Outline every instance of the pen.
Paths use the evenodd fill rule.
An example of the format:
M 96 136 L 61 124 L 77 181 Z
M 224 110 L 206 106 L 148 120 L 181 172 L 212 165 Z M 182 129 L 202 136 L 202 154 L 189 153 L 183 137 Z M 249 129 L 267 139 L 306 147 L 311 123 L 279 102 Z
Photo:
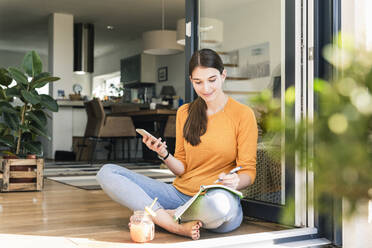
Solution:
M 231 170 L 227 175 L 233 174 L 234 173 L 238 171 L 243 167 L 240 166 L 238 167 L 237 167 Z M 217 183 L 221 181 L 223 180 L 219 178 L 213 183 Z

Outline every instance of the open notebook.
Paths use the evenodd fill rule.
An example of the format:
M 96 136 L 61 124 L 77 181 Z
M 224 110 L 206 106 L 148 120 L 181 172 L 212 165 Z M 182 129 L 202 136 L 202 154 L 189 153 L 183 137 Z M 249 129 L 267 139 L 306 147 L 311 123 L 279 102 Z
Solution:
M 201 193 L 205 192 L 209 189 L 216 189 L 214 188 L 224 189 L 229 191 L 237 195 L 241 198 L 243 198 L 243 194 L 239 191 L 229 187 L 220 184 L 217 184 L 213 185 L 201 185 L 199 191 L 189 200 L 183 205 L 177 209 L 173 217 L 175 221 L 178 221 L 180 218 L 193 203 L 198 197 Z

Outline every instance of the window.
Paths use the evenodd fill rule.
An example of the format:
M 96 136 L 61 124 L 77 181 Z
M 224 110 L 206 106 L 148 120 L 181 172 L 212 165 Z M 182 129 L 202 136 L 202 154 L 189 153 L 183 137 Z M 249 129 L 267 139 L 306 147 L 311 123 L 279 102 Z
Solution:
M 119 89 L 122 85 L 122 83 L 120 81 L 120 76 L 118 76 L 105 80 L 106 93 L 108 93 L 108 96 L 115 96 L 117 97 L 122 95 Z
M 93 78 L 93 88 L 92 93 L 93 97 L 97 97 L 101 99 L 105 99 L 105 96 L 109 96 L 118 97 L 123 95 L 123 93 L 120 89 L 122 86 L 122 82 L 120 82 L 120 72 L 115 73 L 97 76 Z

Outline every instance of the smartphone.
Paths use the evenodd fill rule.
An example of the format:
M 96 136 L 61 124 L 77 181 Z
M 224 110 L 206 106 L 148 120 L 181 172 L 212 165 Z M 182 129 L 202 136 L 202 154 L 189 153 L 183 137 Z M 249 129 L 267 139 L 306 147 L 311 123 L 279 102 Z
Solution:
M 137 128 L 136 131 L 137 132 L 143 136 L 145 136 L 149 137 L 153 140 L 152 144 L 158 139 L 144 129 L 141 129 Z M 165 146 L 166 148 L 168 147 L 166 146 Z
M 141 129 L 137 128 L 136 131 L 138 133 L 142 135 L 142 136 L 146 136 L 151 138 L 152 140 L 156 140 L 158 139 L 144 129 Z

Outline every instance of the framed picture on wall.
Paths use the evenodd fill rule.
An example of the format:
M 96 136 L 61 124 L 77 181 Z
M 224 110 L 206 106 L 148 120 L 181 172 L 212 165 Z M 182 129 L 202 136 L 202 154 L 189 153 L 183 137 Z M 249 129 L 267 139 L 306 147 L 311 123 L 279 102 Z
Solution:
M 168 80 L 167 73 L 167 67 L 160 67 L 158 70 L 158 82 L 163 82 Z

